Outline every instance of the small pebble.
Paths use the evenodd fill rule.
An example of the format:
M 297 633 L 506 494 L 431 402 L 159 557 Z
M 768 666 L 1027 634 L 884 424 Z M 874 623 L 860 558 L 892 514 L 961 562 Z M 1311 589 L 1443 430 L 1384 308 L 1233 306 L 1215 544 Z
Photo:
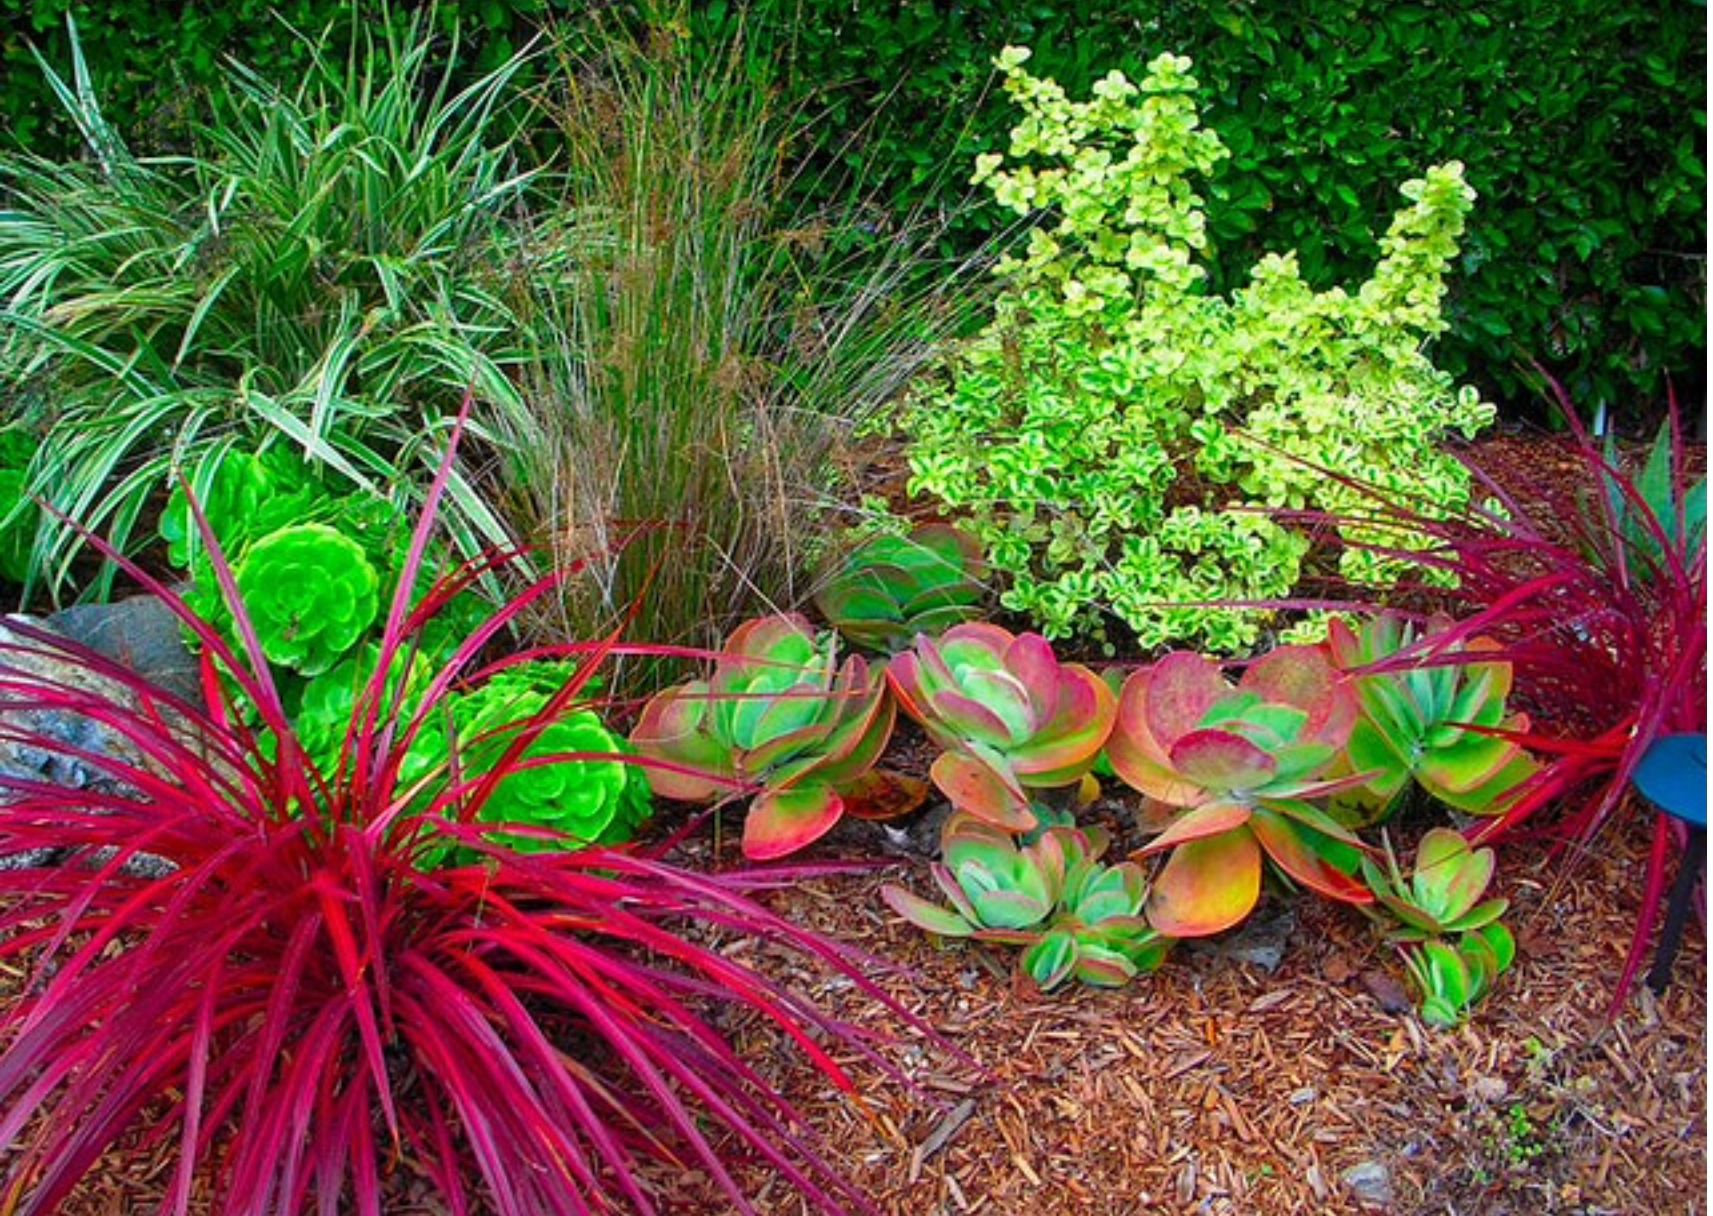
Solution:
M 1385 1208 L 1392 1203 L 1393 1195 L 1389 1172 L 1380 1162 L 1369 1160 L 1349 1168 L 1341 1174 L 1340 1179 L 1345 1188 L 1360 1202 Z

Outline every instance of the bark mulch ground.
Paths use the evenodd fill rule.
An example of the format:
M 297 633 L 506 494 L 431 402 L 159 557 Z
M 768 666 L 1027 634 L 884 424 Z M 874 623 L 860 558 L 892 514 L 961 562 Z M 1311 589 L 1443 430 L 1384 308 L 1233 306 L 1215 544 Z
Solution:
M 900 965 L 884 987 L 989 1071 L 986 1078 L 915 1041 L 872 1007 L 853 1006 L 854 1021 L 902 1037 L 919 1096 L 898 1091 L 855 1063 L 863 1097 L 857 1105 L 813 1088 L 799 1071 L 780 1074 L 844 1164 L 896 1216 L 1187 1213 L 1632 1214 L 1703 1212 L 1706 1187 L 1706 953 L 1693 926 L 1663 999 L 1641 988 L 1609 1025 L 1604 1016 L 1633 928 L 1646 852 L 1646 828 L 1639 817 L 1572 869 L 1502 852 L 1499 891 L 1512 899 L 1520 960 L 1466 1027 L 1448 1032 L 1423 1028 L 1398 987 L 1399 967 L 1359 914 L 1306 896 L 1262 908 L 1263 931 L 1176 952 L 1163 970 L 1114 993 L 1078 988 L 1043 997 L 1011 978 L 1011 954 L 989 946 L 940 946 L 893 918 L 876 895 L 885 880 L 928 889 L 922 864 L 816 884 L 783 897 L 795 918 Z M 801 1206 L 778 1185 L 761 1189 L 765 1210 L 785 1216 Z

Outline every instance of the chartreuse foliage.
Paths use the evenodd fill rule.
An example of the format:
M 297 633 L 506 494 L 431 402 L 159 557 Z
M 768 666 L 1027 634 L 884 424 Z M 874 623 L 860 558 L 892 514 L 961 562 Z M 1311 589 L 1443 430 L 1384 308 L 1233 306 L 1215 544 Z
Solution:
M 1135 976 L 1159 968 L 1171 943 L 1150 927 L 1142 911 L 1149 890 L 1142 870 L 1131 861 L 1109 866 L 1100 862 L 1110 843 L 1102 829 L 1049 828 L 1030 844 L 1019 846 L 1007 831 L 972 816 L 955 813 L 943 829 L 942 862 L 933 866 L 933 877 L 953 908 L 941 908 L 893 884 L 883 888 L 882 896 L 892 909 L 915 925 L 939 936 L 971 938 L 1026 946 L 1018 967 L 1043 989 L 1052 989 L 1070 977 L 1096 986 L 1120 986 Z
M 1478 5 L 1360 0 L 1257 4 L 1218 0 L 960 0 L 959 4 L 852 4 L 847 0 L 754 0 L 695 6 L 696 29 L 743 21 L 757 36 L 773 32 L 802 87 L 837 81 L 811 139 L 826 158 L 859 161 L 893 207 L 951 203 L 964 191 L 942 168 L 1003 147 L 1009 119 L 987 101 L 994 48 L 1017 42 L 1037 48 L 1033 69 L 1080 95 L 1112 66 L 1139 80 L 1151 47 L 1171 47 L 1192 58 L 1206 88 L 1204 117 L 1233 153 L 1206 189 L 1213 289 L 1240 287 L 1254 262 L 1272 250 L 1297 249 L 1307 281 L 1320 288 L 1367 272 L 1399 183 L 1425 164 L 1459 158 L 1484 202 L 1468 236 L 1435 361 L 1518 412 L 1536 404 L 1520 356 L 1538 357 L 1573 388 L 1588 418 L 1599 408 L 1633 426 L 1659 417 L 1662 373 L 1699 382 L 1705 346 L 1705 10 L 1701 4 L 1614 0 L 1486 0 Z M 969 243 L 1005 223 L 1003 210 L 991 202 L 959 214 L 956 233 Z M 803 184 L 824 197 L 826 185 L 808 174 Z M 845 147 L 848 131 L 862 129 L 860 148 Z
M 660 1161 L 673 1177 L 691 1167 L 735 1210 L 750 1206 L 735 1165 L 771 1167 L 810 1210 L 834 1216 L 872 1209 L 795 1109 L 732 1044 L 719 1011 L 782 1034 L 842 1093 L 855 1090 L 834 1055 L 862 1059 L 895 1076 L 862 1035 L 800 993 L 712 944 L 702 929 L 789 951 L 880 1002 L 916 1035 L 937 1036 L 876 986 L 851 950 L 783 920 L 752 897 L 756 887 L 814 872 L 691 874 L 639 848 L 535 851 L 558 828 L 587 832 L 621 793 L 607 766 L 627 761 L 617 750 L 564 763 L 536 751 L 601 744 L 581 708 L 611 640 L 519 654 L 500 673 L 478 667 L 487 640 L 549 588 L 532 585 L 428 669 L 409 662 L 427 615 L 411 608 L 451 598 L 415 588 L 450 461 L 430 488 L 353 705 L 343 713 L 318 695 L 338 735 L 339 762 L 326 768 L 300 745 L 260 647 L 234 649 L 165 587 L 128 562 L 125 571 L 163 599 L 231 678 L 211 684 L 207 708 L 165 694 L 119 664 L 20 620 L 1 643 L 0 700 L 9 737 L 52 755 L 67 744 L 41 733 L 42 711 L 92 724 L 116 746 L 79 757 L 102 777 L 78 789 L 0 772 L 0 960 L 21 977 L 0 1034 L 0 1099 L 9 1151 L 0 1169 L 7 1210 L 27 1216 L 63 1211 L 84 1177 L 116 1160 L 141 1159 L 162 1172 L 161 1212 L 380 1214 L 421 1199 L 448 1212 L 658 1212 L 672 1205 L 639 1166 Z M 437 722 L 461 718 L 456 701 L 472 685 L 468 735 L 423 766 L 416 741 Z M 535 701 L 536 682 L 535 659 L 574 659 L 576 672 Z M 12 660 L 47 653 L 54 668 Z
M 670 687 L 646 703 L 630 741 L 649 760 L 648 779 L 657 795 L 698 803 L 748 789 L 755 793 L 744 826 L 743 851 L 752 860 L 772 860 L 802 848 L 829 832 L 845 813 L 864 814 L 879 779 L 871 772 L 892 734 L 896 713 L 883 673 L 857 654 L 838 662 L 835 637 L 817 634 L 806 618 L 793 614 L 758 618 L 737 628 L 718 654 L 711 677 Z
M 998 58 L 1007 93 L 1022 111 L 1007 151 L 979 157 L 975 178 L 1016 215 L 1039 217 L 1026 249 L 1000 262 L 1001 290 L 989 325 L 918 390 L 902 415 L 914 492 L 926 492 L 957 513 L 1010 584 L 1003 604 L 1033 617 L 1050 639 L 1082 632 L 1105 638 L 1109 614 L 1124 623 L 1144 649 L 1175 641 L 1229 651 L 1255 642 L 1263 615 L 1208 607 L 1207 601 L 1282 598 L 1296 585 L 1309 540 L 1268 516 L 1267 508 L 1313 508 L 1343 514 L 1357 500 L 1326 468 L 1406 494 L 1429 511 L 1456 511 L 1468 501 L 1469 473 L 1438 446 L 1451 435 L 1473 435 L 1490 421 L 1493 409 L 1431 365 L 1421 347 L 1441 331 L 1445 280 L 1474 197 L 1455 162 L 1402 185 L 1408 205 L 1391 220 L 1374 273 L 1360 288 L 1316 291 L 1303 279 L 1295 254 L 1268 255 L 1230 297 L 1206 290 L 1207 219 L 1198 185 L 1229 152 L 1217 135 L 1201 126 L 1189 61 L 1169 54 L 1155 60 L 1139 84 L 1110 72 L 1081 103 L 1023 69 L 1030 52 L 1010 47 Z M 1344 576 L 1371 585 L 1396 576 L 1396 565 L 1349 547 L 1340 559 Z
M 1371 892 L 1337 865 L 1362 847 L 1361 842 L 1311 803 L 1350 783 L 1326 777 L 1344 750 L 1355 716 L 1352 694 L 1319 647 L 1280 647 L 1252 663 L 1234 689 L 1211 660 L 1191 652 L 1173 652 L 1127 680 L 1106 754 L 1121 780 L 1173 810 L 1168 826 L 1137 855 L 1172 854 L 1155 882 L 1148 909 L 1150 922 L 1173 938 L 1209 935 L 1231 928 L 1249 915 L 1259 898 L 1265 858 L 1293 879 L 1336 900 L 1356 904 L 1372 902 Z

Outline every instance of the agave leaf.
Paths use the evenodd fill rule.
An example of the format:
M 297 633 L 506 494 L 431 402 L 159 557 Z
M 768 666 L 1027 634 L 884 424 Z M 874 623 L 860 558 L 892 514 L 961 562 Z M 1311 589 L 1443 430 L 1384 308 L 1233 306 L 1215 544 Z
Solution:
M 1289 706 L 1303 713 L 1306 720 L 1300 730 L 1283 737 L 1301 737 L 1328 745 L 1336 750 L 1344 746 L 1356 718 L 1356 704 L 1348 678 L 1329 661 L 1327 654 L 1320 646 L 1286 646 L 1277 647 L 1251 664 L 1239 683 L 1239 688 L 1258 692 L 1271 705 Z
M 1054 711 L 1027 745 L 1017 751 L 1013 758 L 1014 767 L 1023 784 L 1038 787 L 1055 787 L 1073 782 L 1084 775 L 1110 737 L 1117 711 L 1117 699 L 1103 681 L 1085 666 L 1064 663 L 1061 668 Z
M 1366 788 L 1376 795 L 1389 801 L 1407 784 L 1411 776 L 1409 758 L 1398 750 L 1391 738 L 1366 717 L 1353 728 L 1348 747 L 1349 763 L 1354 771 L 1371 773 Z
M 1182 737 L 1198 727 L 1209 709 L 1233 691 L 1217 665 L 1200 654 L 1180 651 L 1169 653 L 1136 677 L 1145 680 L 1148 694 L 1142 708 L 1149 732 L 1162 748 L 1169 749 Z
M 645 705 L 630 740 L 644 757 L 693 771 L 675 771 L 651 765 L 644 770 L 648 783 L 656 796 L 699 803 L 717 797 L 737 775 L 730 750 L 705 730 L 708 686 L 699 680 L 664 690 Z
M 1202 797 L 1203 791 L 1177 774 L 1165 749 L 1148 725 L 1148 702 L 1151 695 L 1148 671 L 1132 674 L 1124 684 L 1112 730 L 1106 744 L 1106 756 L 1115 773 L 1129 785 L 1152 798 L 1174 806 L 1192 806 Z
M 1415 948 L 1420 962 L 1418 977 L 1422 984 L 1425 1007 L 1429 1000 L 1436 998 L 1454 1013 L 1449 1024 L 1454 1026 L 1472 1001 L 1472 980 L 1468 966 L 1463 958 L 1454 948 L 1436 940 L 1431 940 Z
M 930 864 L 930 875 L 956 911 L 973 926 L 979 925 L 979 916 L 956 875 L 944 864 L 937 862 Z
M 887 821 L 913 813 L 924 805 L 932 787 L 927 780 L 888 770 L 871 769 L 853 780 L 836 786 L 845 803 L 845 813 L 855 818 L 871 821 Z
M 1163 832 L 1135 854 L 1138 858 L 1151 856 L 1163 851 L 1191 842 L 1239 831 L 1250 821 L 1252 809 L 1242 804 L 1217 801 L 1178 815 Z
M 1148 921 L 1160 932 L 1175 939 L 1208 936 L 1233 927 L 1249 915 L 1259 898 L 1262 864 L 1261 848 L 1250 831 L 1238 830 L 1188 842 L 1175 850 L 1152 885 L 1147 908 Z
M 1426 833 L 1418 845 L 1411 886 L 1414 902 L 1443 925 L 1461 916 L 1473 908 L 1490 883 L 1496 861 L 1492 849 L 1473 850 L 1461 833 L 1446 828 L 1435 828 Z
M 1013 863 L 1019 853 L 1010 833 L 990 822 L 964 812 L 954 812 L 942 827 L 941 851 L 943 860 L 954 871 L 971 862 L 979 863 L 992 872 L 1001 872 Z
M 1477 930 L 1475 935 L 1482 939 L 1492 952 L 1497 963 L 1497 970 L 1501 975 L 1512 966 L 1516 955 L 1516 944 L 1514 936 L 1505 925 L 1497 923 L 1490 923 Z
M 1455 1029 L 1462 1020 L 1462 1005 L 1449 998 L 1432 991 L 1423 996 L 1420 1013 L 1423 1022 L 1430 1026 L 1441 1029 Z
M 967 751 L 947 751 L 935 759 L 930 771 L 931 778 L 953 807 L 1013 832 L 1027 832 L 1036 826 L 1036 819 L 1028 800 L 1019 787 L 987 762 Z
M 1061 668 L 1049 642 L 1038 633 L 1025 633 L 1018 636 L 1006 647 L 1003 656 L 1004 670 L 1021 688 L 1030 711 L 1031 724 L 1047 722 L 1056 712 L 1060 696 Z
M 974 931 L 974 926 L 961 915 L 932 903 L 895 884 L 886 884 L 880 892 L 882 899 L 894 912 L 912 924 L 931 933 L 947 937 L 969 937 Z
M 1141 970 L 1133 960 L 1123 952 L 1101 945 L 1084 941 L 1078 945 L 1074 974 L 1081 981 L 1095 987 L 1122 987 Z
M 1511 761 L 1481 784 L 1467 791 L 1455 792 L 1440 786 L 1432 791 L 1437 799 L 1448 806 L 1472 815 L 1494 816 L 1508 813 L 1528 782 L 1541 770 L 1538 762 L 1526 752 L 1518 749 Z
M 1368 846 L 1361 838 L 1312 804 L 1296 799 L 1281 799 L 1268 799 L 1265 805 L 1268 809 L 1286 817 L 1324 836 L 1366 853 Z
M 823 836 L 836 825 L 843 812 L 843 800 L 833 787 L 814 781 L 785 789 L 768 789 L 761 792 L 752 802 L 745 821 L 742 844 L 744 856 L 757 861 L 773 860 L 803 848 Z
M 1052 912 L 1051 901 L 1037 892 L 1001 888 L 993 890 L 968 892 L 978 915 L 978 923 L 984 927 L 1006 930 L 1030 929 L 1042 923 Z
M 1465 793 L 1488 782 L 1518 755 L 1518 747 L 1507 739 L 1459 730 L 1460 738 L 1455 742 L 1429 750 L 1422 757 L 1417 770 L 1418 777 L 1431 793 L 1443 789 L 1452 794 Z
M 983 690 L 992 699 L 988 702 L 949 687 L 933 691 L 930 703 L 934 712 L 958 737 L 1003 748 L 1027 734 L 1028 724 L 1023 716 L 1023 707 L 1015 702 L 1016 689 L 989 687 Z M 980 688 L 983 678 L 990 682 L 1001 678 L 993 673 L 965 672 L 963 685 L 972 689 Z

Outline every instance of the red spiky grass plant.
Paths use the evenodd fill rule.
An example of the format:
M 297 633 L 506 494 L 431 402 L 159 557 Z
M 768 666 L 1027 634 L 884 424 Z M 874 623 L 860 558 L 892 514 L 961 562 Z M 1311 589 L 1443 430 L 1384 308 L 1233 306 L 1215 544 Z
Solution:
M 1544 761 L 1538 773 L 1521 787 L 1501 815 L 1477 824 L 1468 834 L 1484 843 L 1527 832 L 1548 836 L 1555 853 L 1581 856 L 1616 815 L 1628 809 L 1654 814 L 1653 836 L 1638 922 L 1610 1009 L 1619 1009 L 1643 961 L 1664 900 L 1674 852 L 1686 843 L 1682 826 L 1631 795 L 1631 779 L 1649 746 L 1663 735 L 1707 729 L 1705 507 L 1690 484 L 1676 395 L 1670 399 L 1666 458 L 1638 477 L 1590 435 L 1563 386 L 1537 367 L 1567 422 L 1569 450 L 1579 474 L 1578 509 L 1559 513 L 1530 507 L 1468 459 L 1476 483 L 1500 509 L 1474 507 L 1455 519 L 1434 519 L 1374 490 L 1375 515 L 1360 522 L 1417 533 L 1432 542 L 1426 555 L 1372 544 L 1371 549 L 1456 576 L 1458 591 L 1420 589 L 1425 596 L 1451 597 L 1460 618 L 1451 628 L 1396 657 L 1387 667 L 1509 659 L 1519 687 L 1540 703 L 1572 708 L 1573 730 L 1490 731 L 1514 739 Z M 1497 639 L 1503 649 L 1482 653 L 1452 649 L 1478 634 Z
M 460 780 L 455 757 L 427 814 L 404 813 L 421 791 L 400 778 L 403 753 L 475 667 L 490 640 L 553 586 L 537 582 L 464 642 L 410 712 L 392 706 L 383 675 L 459 585 L 456 579 L 409 606 L 451 460 L 433 485 L 386 622 L 376 677 L 361 699 L 336 773 L 319 772 L 304 759 L 213 537 L 206 537 L 242 637 L 241 656 L 167 590 L 130 568 L 199 637 L 207 659 L 212 710 L 173 698 L 99 655 L 20 622 L 0 652 L 0 739 L 80 765 L 95 778 L 78 789 L 10 774 L 0 777 L 0 859 L 52 846 L 59 862 L 0 870 L 0 958 L 29 974 L 0 1023 L 0 1211 L 53 1213 L 88 1172 L 125 1155 L 177 1155 L 162 1211 L 187 1213 L 194 1192 L 227 1214 L 383 1212 L 392 1174 L 416 1172 L 453 1214 L 492 1210 L 506 1216 L 660 1209 L 661 1199 L 636 1171 L 643 1158 L 701 1169 L 738 1211 L 750 1211 L 735 1164 L 765 1162 L 819 1211 L 872 1211 L 793 1109 L 717 1030 L 710 1008 L 771 1022 L 840 1090 L 853 1087 L 831 1052 L 851 1052 L 887 1066 L 861 1032 L 760 972 L 722 956 L 709 936 L 741 934 L 806 955 L 926 1032 L 863 974 L 872 960 L 784 920 L 753 897 L 761 885 L 799 880 L 812 869 L 702 875 L 628 847 L 523 855 L 497 844 L 475 817 L 508 772 L 588 754 L 519 759 L 531 740 L 577 699 L 614 641 L 552 648 L 581 658 L 579 671 L 482 780 Z M 81 745 L 46 736 L 37 710 L 91 726 Z M 436 870 L 423 862 L 451 838 L 473 862 Z M 51 655 L 78 675 L 56 679 L 24 652 Z M 241 708 L 279 741 L 264 751 Z

